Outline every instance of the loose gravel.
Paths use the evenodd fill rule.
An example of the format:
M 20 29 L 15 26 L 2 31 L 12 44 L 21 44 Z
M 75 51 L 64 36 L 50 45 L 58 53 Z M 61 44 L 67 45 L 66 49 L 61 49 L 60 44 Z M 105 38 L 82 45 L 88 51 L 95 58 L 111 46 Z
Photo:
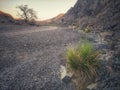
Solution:
M 60 27 L 46 26 L 39 27 L 23 26 L 10 25 L 6 26 L 0 26 L 0 90 L 66 90 L 65 87 L 61 81 L 60 76 L 60 65 L 63 64 L 65 65 L 64 56 L 66 49 L 69 45 L 73 45 L 77 43 L 79 40 L 79 36 L 77 32 L 71 30 L 64 27 Z

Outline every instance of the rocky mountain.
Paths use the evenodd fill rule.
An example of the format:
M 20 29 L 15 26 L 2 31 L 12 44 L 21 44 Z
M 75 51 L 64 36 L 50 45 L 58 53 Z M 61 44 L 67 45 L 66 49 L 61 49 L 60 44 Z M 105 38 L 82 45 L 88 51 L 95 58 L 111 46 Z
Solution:
M 111 57 L 107 60 L 106 59 L 102 62 L 105 63 L 104 66 L 105 69 L 101 70 L 104 71 L 106 68 L 106 70 L 102 76 L 100 77 L 101 79 L 99 80 L 98 87 L 96 90 L 119 90 L 120 88 L 120 68 L 120 0 L 78 0 L 74 6 L 69 10 L 68 11 L 63 17 L 65 23 L 70 24 L 75 23 L 80 29 L 89 28 L 95 31 L 100 33 L 101 34 L 105 34 L 104 39 L 104 40 L 107 44 L 109 48 L 108 47 L 108 52 L 105 54 Z
M 97 30 L 99 26 L 99 30 L 101 27 L 101 30 L 116 26 L 120 21 L 119 17 L 120 7 L 120 1 L 118 0 L 78 0 L 74 6 L 75 7 L 73 7 L 66 13 L 64 17 L 65 21 L 69 24 L 74 22 L 78 22 L 76 23 L 81 27 L 86 27 L 87 25 L 91 25 L 97 28 Z

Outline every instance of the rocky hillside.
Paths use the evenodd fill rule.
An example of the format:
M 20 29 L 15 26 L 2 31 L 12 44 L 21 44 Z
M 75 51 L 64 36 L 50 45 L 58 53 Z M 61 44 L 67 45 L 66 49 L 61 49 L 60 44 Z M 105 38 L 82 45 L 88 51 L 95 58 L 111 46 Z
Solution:
M 120 17 L 120 0 L 78 0 L 74 6 L 65 14 L 63 18 L 65 23 L 70 24 L 74 23 L 82 29 L 87 28 L 89 28 L 93 30 L 102 34 L 104 34 L 104 40 L 107 44 L 108 45 L 108 49 L 106 55 L 108 55 L 110 58 L 107 59 L 107 61 L 105 57 L 103 64 L 104 63 L 105 66 L 103 67 L 106 68 L 101 71 L 103 71 L 105 70 L 104 74 L 99 78 L 101 78 L 99 83 L 98 86 L 97 90 L 119 90 L 120 88 L 120 68 Z
M 99 30 L 101 27 L 101 30 L 106 29 L 108 29 L 112 27 L 113 28 L 120 22 L 119 18 L 119 14 L 118 14 L 120 11 L 120 1 L 118 0 L 78 0 L 74 6 L 75 7 L 73 7 L 65 14 L 64 18 L 66 22 L 70 24 L 70 23 L 77 22 L 78 25 L 82 27 L 86 27 L 88 25 L 92 25 L 93 27 L 97 27 L 97 30 L 99 26 Z M 118 28 L 120 28 L 119 26 Z
M 65 15 L 62 13 L 50 19 L 44 20 L 37 23 L 39 23 L 43 25 L 48 24 L 53 24 L 51 23 L 57 24 L 61 23 L 62 17 Z
M 0 23 L 4 23 L 2 24 L 7 23 L 13 23 L 15 20 L 14 19 L 10 14 L 0 11 Z
M 2 11 L 0 11 L 0 24 L 9 24 L 22 25 L 27 25 L 23 19 L 17 18 L 17 19 L 13 17 L 13 16 L 8 13 L 6 13 Z M 31 22 L 27 23 L 30 25 L 33 25 L 33 23 Z

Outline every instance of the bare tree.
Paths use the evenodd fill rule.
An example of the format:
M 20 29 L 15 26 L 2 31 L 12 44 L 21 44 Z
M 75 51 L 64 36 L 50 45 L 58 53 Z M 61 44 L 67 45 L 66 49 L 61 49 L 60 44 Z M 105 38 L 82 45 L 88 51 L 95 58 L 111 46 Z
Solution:
M 21 12 L 17 14 L 21 17 L 21 18 L 25 20 L 26 23 L 35 21 L 35 19 L 37 19 L 36 13 L 32 8 L 28 8 L 28 5 L 20 5 L 15 8 L 18 8 Z

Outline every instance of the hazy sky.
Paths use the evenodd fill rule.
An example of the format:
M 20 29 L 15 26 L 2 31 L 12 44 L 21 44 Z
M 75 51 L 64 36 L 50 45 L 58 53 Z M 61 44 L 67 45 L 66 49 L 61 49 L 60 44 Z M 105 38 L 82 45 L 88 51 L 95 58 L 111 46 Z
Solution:
M 51 18 L 61 13 L 63 13 L 67 12 L 67 10 L 73 6 L 75 5 L 73 4 L 75 4 L 77 0 L 0 0 L 0 10 L 1 10 L 5 12 L 9 13 L 15 17 L 16 17 L 17 13 L 17 12 L 20 10 L 16 9 L 17 4 L 18 5 L 24 4 L 23 5 L 27 4 L 29 6 L 27 7 L 33 8 L 36 12 L 37 10 L 37 15 L 39 20 L 41 20 Z

